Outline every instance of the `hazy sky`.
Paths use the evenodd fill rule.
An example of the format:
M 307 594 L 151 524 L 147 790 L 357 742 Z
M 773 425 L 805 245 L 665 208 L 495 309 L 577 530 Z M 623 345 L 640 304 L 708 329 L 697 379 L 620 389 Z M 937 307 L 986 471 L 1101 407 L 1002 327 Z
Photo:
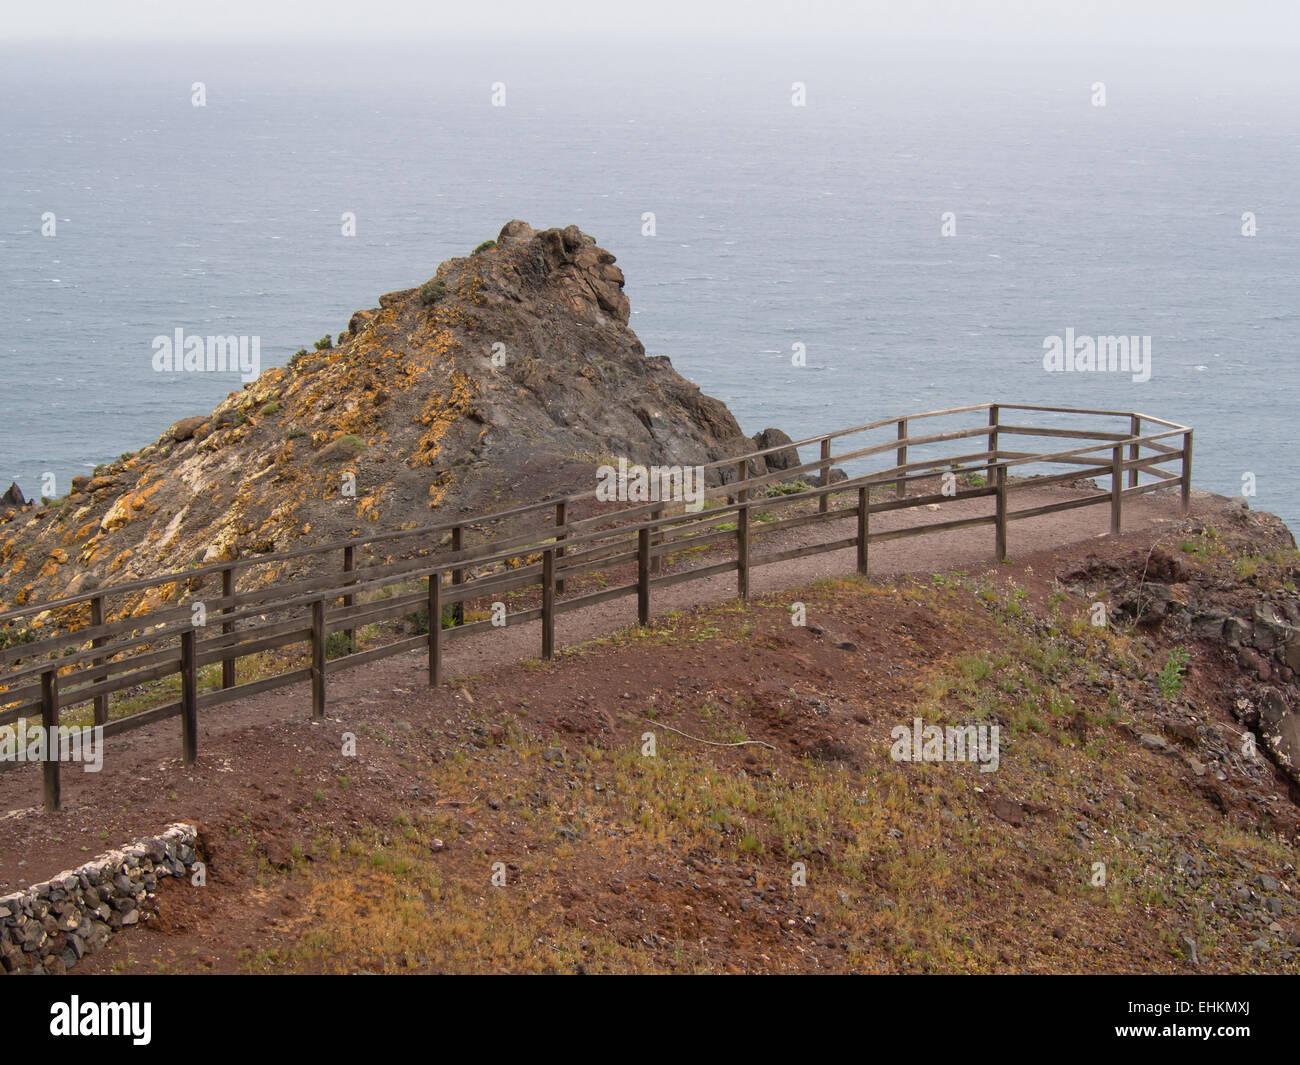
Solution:
M 0 40 L 14 42 L 38 39 L 67 42 L 185 38 L 281 41 L 409 41 L 423 38 L 625 34 L 718 36 L 735 33 L 843 40 L 857 36 L 937 44 L 951 42 L 1041 45 L 1175 46 L 1274 50 L 1300 47 L 1300 4 L 1293 0 L 717 0 L 664 0 L 635 4 L 598 0 L 488 0 L 482 3 L 449 3 L 425 0 L 230 0 L 194 5 L 168 0 L 45 0 L 31 4 L 7 3 L 0 19 Z

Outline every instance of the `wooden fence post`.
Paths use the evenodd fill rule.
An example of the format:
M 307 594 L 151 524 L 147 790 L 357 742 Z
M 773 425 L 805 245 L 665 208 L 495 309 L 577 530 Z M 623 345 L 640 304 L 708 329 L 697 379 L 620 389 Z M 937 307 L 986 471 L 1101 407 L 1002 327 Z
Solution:
M 998 463 L 995 468 L 996 490 L 996 513 L 995 562 L 1005 561 L 1007 557 L 1008 499 L 1007 468 L 1006 463 Z
M 1141 437 L 1141 417 L 1135 414 L 1131 416 L 1130 429 L 1130 435 L 1135 438 Z M 1132 463 L 1136 464 L 1140 458 L 1140 444 L 1130 444 L 1129 458 Z M 1134 488 L 1138 486 L 1139 480 L 1139 471 L 1135 464 L 1129 473 L 1129 487 Z
M 236 686 L 236 659 L 230 656 L 231 648 L 225 647 L 222 652 L 222 688 L 226 689 Z M 232 567 L 226 567 L 221 572 L 223 599 L 232 597 L 234 593 L 234 572 Z M 234 633 L 234 623 L 228 621 L 222 624 L 222 636 Z M 223 608 L 223 613 L 231 613 L 234 608 L 231 604 Z
M 354 545 L 349 544 L 344 547 L 343 568 L 344 573 L 351 573 L 355 567 L 355 560 Z M 347 645 L 347 653 L 352 654 L 356 651 L 355 638 L 355 629 L 349 628 L 345 630 Z M 350 594 L 343 596 L 343 607 L 345 611 L 351 609 L 354 604 L 354 597 Z M 353 583 L 349 579 L 348 584 Z
M 663 534 L 658 527 L 658 523 L 664 515 L 666 509 L 662 507 L 655 509 L 651 514 L 651 520 L 656 523 L 656 527 L 651 534 L 651 547 L 657 546 L 663 542 Z M 662 556 L 658 554 L 651 554 L 651 575 L 660 575 L 662 568 Z
M 41 720 L 47 741 L 43 766 L 43 795 L 45 809 L 49 812 L 60 810 L 61 794 L 58 723 L 59 719 L 57 667 L 41 673 Z
M 1120 533 L 1122 525 L 1123 460 L 1123 447 L 1114 447 L 1112 451 L 1111 482 L 1110 533 L 1115 536 Z
M 323 599 L 318 599 L 312 602 L 311 629 L 312 657 L 311 671 L 312 691 L 312 718 L 317 721 L 324 718 L 326 699 L 326 645 L 325 622 L 325 604 Z
M 1181 491 L 1181 512 L 1184 517 L 1190 512 L 1191 478 L 1192 474 L 1193 432 L 1189 430 L 1183 434 L 1183 445 Z
M 737 558 L 738 596 L 742 599 L 747 599 L 749 595 L 749 525 L 748 490 L 743 488 L 738 491 L 737 502 L 738 506 L 736 527 L 737 539 Z M 820 498 L 821 509 L 825 510 L 827 495 L 823 494 Z M 829 441 L 823 441 L 823 457 L 827 456 Z
M 109 695 L 103 695 L 94 697 L 93 706 L 93 720 L 95 725 L 104 725 L 108 723 L 109 705 Z M 103 596 L 96 595 L 91 601 L 91 625 L 97 627 L 104 623 L 104 605 Z M 105 640 L 102 636 L 92 639 L 92 647 L 102 646 Z M 106 659 L 98 656 L 93 662 L 93 666 L 98 667 L 104 664 Z
M 865 578 L 868 574 L 869 516 L 869 489 L 866 485 L 858 488 L 857 539 L 857 573 Z
M 567 501 L 560 501 L 556 503 L 555 514 L 555 527 L 562 528 L 567 522 Z M 556 539 L 557 545 L 555 555 L 556 561 L 559 562 L 564 558 L 565 550 L 561 543 L 568 537 L 564 534 L 557 533 Z M 561 577 L 555 581 L 555 590 L 557 594 L 565 594 L 565 580 Z
M 554 652 L 554 614 L 555 594 L 554 571 L 554 549 L 548 548 L 543 552 L 541 581 L 542 589 L 542 660 L 552 660 Z
M 464 542 L 463 533 L 463 526 L 458 524 L 452 530 L 452 551 L 458 553 L 462 551 Z M 453 620 L 455 625 L 463 625 L 465 613 L 464 600 L 462 599 L 453 606 Z M 452 583 L 455 587 L 464 583 L 465 573 L 464 568 L 455 568 L 452 573 Z
M 988 438 L 988 449 L 990 453 L 990 460 L 985 477 L 986 483 L 991 483 L 994 478 L 994 465 L 997 461 L 997 452 L 1000 444 L 999 433 L 1000 408 L 998 404 L 992 404 L 989 408 L 988 423 L 989 427 Z
M 428 578 L 428 683 L 431 688 L 441 684 L 441 657 L 442 575 L 441 571 L 433 571 Z
M 183 761 L 185 765 L 193 765 L 197 759 L 197 662 L 196 647 L 197 639 L 195 627 L 191 626 L 181 631 L 181 678 L 182 686 L 181 709 L 182 745 Z
M 737 513 L 737 563 L 738 597 L 743 600 L 748 599 L 750 590 L 749 507 L 743 499 Z
M 650 544 L 649 529 L 644 527 L 638 531 L 638 584 L 637 588 L 638 608 L 638 623 L 643 626 L 649 624 L 650 610 Z
M 820 456 L 822 463 L 820 470 L 820 486 L 824 489 L 829 489 L 831 473 L 830 457 L 831 453 L 831 443 L 829 439 L 823 439 L 821 443 Z M 819 513 L 827 513 L 829 505 L 829 491 L 824 491 L 819 498 L 818 505 Z
M 907 439 L 908 431 L 908 423 L 906 419 L 900 419 L 898 423 L 897 436 L 900 441 Z M 902 479 L 905 475 L 900 472 L 900 478 L 896 483 L 896 496 L 901 499 L 905 497 L 907 490 L 906 481 Z M 906 465 L 908 449 L 905 444 L 897 448 L 897 465 L 901 467 Z

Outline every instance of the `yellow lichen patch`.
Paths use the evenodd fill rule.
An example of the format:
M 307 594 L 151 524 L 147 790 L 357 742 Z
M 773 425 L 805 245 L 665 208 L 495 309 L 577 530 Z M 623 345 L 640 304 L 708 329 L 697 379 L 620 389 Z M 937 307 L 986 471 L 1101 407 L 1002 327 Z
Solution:
M 15 538 L 11 538 L 2 545 L 0 545 L 0 561 L 8 562 L 13 556 L 17 543 Z
M 126 548 L 117 555 L 110 564 L 108 568 L 108 573 L 112 574 L 120 571 L 125 564 L 130 560 L 134 553 L 130 548 Z
M 45 564 L 39 572 L 38 576 L 43 578 L 52 577 L 58 570 L 60 566 L 67 562 L 69 556 L 67 552 L 61 548 L 55 548 L 50 554 Z
M 412 466 L 428 466 L 433 464 L 441 449 L 441 441 L 454 422 L 474 408 L 473 402 L 479 393 L 479 385 L 475 380 L 460 372 L 453 371 L 450 378 L 450 387 L 446 393 L 435 393 L 426 404 L 418 418 L 419 424 L 426 426 L 426 431 L 418 442 L 411 460 Z
M 112 531 L 125 525 L 130 520 L 131 512 L 128 495 L 124 495 L 117 500 L 101 520 L 100 527 L 102 531 Z
M 150 487 L 141 491 L 128 493 L 119 498 L 100 522 L 100 528 L 104 531 L 110 531 L 120 528 L 139 515 L 151 513 L 158 508 L 149 504 L 149 499 L 163 487 L 166 482 L 160 479 Z
M 62 631 L 74 631 L 89 626 L 91 618 L 90 603 L 81 603 L 60 608 L 52 612 L 52 618 L 57 628 Z
M 378 491 L 359 500 L 357 506 L 358 517 L 368 521 L 377 522 L 381 519 L 378 504 L 382 492 Z
M 98 535 L 85 544 L 77 560 L 79 565 L 88 566 L 101 561 L 109 554 L 112 548 L 102 544 Z
M 143 616 L 156 610 L 174 597 L 178 586 L 175 581 L 170 583 L 147 589 L 138 602 L 130 611 L 130 616 L 137 617 Z
M 434 510 L 439 506 L 451 487 L 454 479 L 450 472 L 444 472 L 438 476 L 429 488 L 429 507 Z
M 99 522 L 92 521 L 65 533 L 62 539 L 63 543 L 70 544 L 82 541 L 93 535 L 99 527 Z

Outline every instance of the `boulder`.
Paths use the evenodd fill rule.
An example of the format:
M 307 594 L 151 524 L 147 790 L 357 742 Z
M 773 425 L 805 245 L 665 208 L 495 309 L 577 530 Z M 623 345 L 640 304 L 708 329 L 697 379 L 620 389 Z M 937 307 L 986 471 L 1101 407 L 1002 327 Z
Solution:
M 766 450 L 770 448 L 781 448 L 765 457 L 767 472 L 777 472 L 795 468 L 801 465 L 798 450 L 792 446 L 792 439 L 780 429 L 766 428 L 752 438 L 755 450 Z
M 201 415 L 182 419 L 173 424 L 167 431 L 165 435 L 175 442 L 182 442 L 193 438 L 200 427 L 208 420 L 208 416 Z

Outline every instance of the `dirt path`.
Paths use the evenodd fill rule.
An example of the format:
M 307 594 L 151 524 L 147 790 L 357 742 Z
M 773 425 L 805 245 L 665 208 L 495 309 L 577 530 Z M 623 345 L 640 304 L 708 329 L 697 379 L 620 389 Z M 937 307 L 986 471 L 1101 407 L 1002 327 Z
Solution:
M 96 805 L 96 796 L 126 780 L 144 780 L 164 764 L 179 769 L 179 729 L 174 719 L 108 740 L 103 773 L 64 772 L 64 815 L 76 818 L 76 810 Z M 993 528 L 980 527 L 885 542 L 871 548 L 870 569 L 873 577 L 892 577 L 909 573 L 983 570 L 992 566 Z M 347 722 L 350 708 L 369 704 L 378 693 L 403 692 L 418 700 L 426 687 L 426 663 L 423 653 L 412 652 L 339 672 L 329 677 L 328 718 Z M 310 710 L 310 686 L 301 684 L 238 701 L 200 715 L 199 772 L 203 772 L 204 753 L 217 738 L 247 730 L 307 720 Z M 446 677 L 466 676 L 540 656 L 540 622 L 531 622 L 478 633 L 449 642 L 444 657 Z M 1019 521 L 1009 526 L 1009 554 L 1014 561 L 1107 535 L 1110 509 L 1103 504 Z M 855 572 L 855 551 L 851 548 L 812 557 L 760 566 L 751 570 L 751 595 L 757 596 Z M 556 646 L 562 648 L 619 631 L 635 623 L 635 595 L 558 616 Z M 652 591 L 651 613 L 657 615 L 735 599 L 735 575 L 724 574 Z M 881 515 L 872 518 L 873 532 L 991 513 L 991 499 L 953 501 L 938 511 L 923 506 Z M 40 776 L 36 766 L 25 766 L 0 775 L 0 818 L 35 816 L 40 798 Z M 1124 531 L 1135 533 L 1178 523 L 1180 516 L 1176 489 L 1142 496 L 1126 503 Z M 804 543 L 825 542 L 853 536 L 855 522 L 850 519 L 755 539 L 754 557 Z M 1016 492 L 1012 507 L 1022 509 L 1081 496 L 1087 489 L 1060 486 Z M 31 876 L 25 858 L 6 848 L 0 855 L 0 892 Z

